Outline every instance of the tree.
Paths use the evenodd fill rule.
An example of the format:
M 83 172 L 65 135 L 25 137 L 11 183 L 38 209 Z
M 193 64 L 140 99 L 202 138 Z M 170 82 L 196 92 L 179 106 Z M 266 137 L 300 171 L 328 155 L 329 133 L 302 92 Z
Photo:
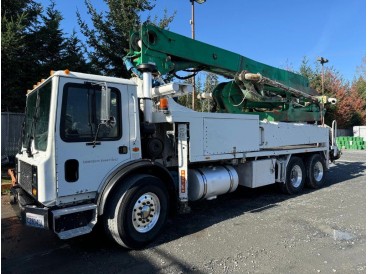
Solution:
M 354 85 L 357 90 L 357 91 L 361 97 L 365 102 L 366 98 L 366 58 L 365 55 L 362 59 L 362 61 L 361 65 L 357 67 L 356 75 L 355 76 L 352 85 L 353 87 Z
M 86 50 L 84 46 L 80 40 L 77 36 L 75 31 L 73 31 L 70 37 L 67 38 L 63 44 L 63 48 L 61 52 L 62 58 L 63 68 L 67 68 L 73 71 L 80 71 L 86 73 L 92 73 L 94 72 L 91 67 L 90 63 L 87 62 L 85 58 Z
M 320 92 L 321 94 L 322 86 L 322 82 L 320 66 L 316 61 L 314 64 L 314 68 L 312 68 L 307 57 L 304 57 L 300 66 L 299 71 L 300 74 L 308 79 L 310 84 L 310 87 Z
M 219 83 L 217 74 L 207 72 L 206 75 L 204 87 L 203 92 L 206 93 L 207 93 L 207 95 L 211 94 L 213 90 Z M 214 104 L 212 97 L 211 99 L 202 99 L 201 103 L 202 107 L 202 112 L 205 111 L 209 112 L 212 108 L 213 108 Z
M 2 69 L 1 94 L 2 98 L 1 107 L 2 111 L 10 111 L 23 112 L 25 100 L 26 89 L 30 87 L 31 83 L 28 77 L 23 77 L 27 71 L 32 70 L 32 63 L 29 62 L 29 55 L 33 53 L 28 50 L 28 41 L 32 40 L 34 27 L 38 24 L 38 17 L 42 10 L 41 5 L 31 0 L 5 0 L 1 2 L 1 61 Z
M 42 24 L 35 33 L 37 40 L 33 44 L 36 53 L 38 66 L 39 70 L 38 74 L 44 77 L 49 75 L 50 70 L 53 70 L 63 68 L 63 58 L 62 54 L 63 46 L 64 41 L 63 32 L 60 27 L 61 22 L 63 18 L 60 12 L 55 9 L 55 2 L 52 1 L 50 5 L 46 9 L 46 14 L 41 14 Z
M 18 0 L 12 1 L 6 0 L 6 5 L 2 1 L 2 31 L 1 35 L 2 39 L 2 80 L 1 84 L 2 92 L 2 111 L 10 111 L 23 112 L 25 106 L 26 90 L 32 88 L 33 84 L 41 79 L 49 76 L 50 70 L 62 69 L 66 68 L 90 72 L 90 67 L 85 60 L 83 47 L 76 36 L 75 32 L 67 39 L 60 26 L 63 18 L 60 12 L 55 9 L 55 2 L 51 2 L 44 12 L 39 4 L 29 0 Z
M 87 43 L 90 49 L 88 55 L 94 70 L 105 75 L 129 78 L 130 74 L 127 72 L 122 59 L 129 49 L 129 45 L 130 31 L 137 30 L 141 22 L 139 15 L 142 12 L 152 10 L 154 7 L 149 0 L 132 1 L 110 0 L 104 0 L 109 10 L 105 12 L 98 12 L 93 6 L 90 0 L 85 0 L 88 12 L 91 17 L 93 29 L 82 19 L 81 13 L 77 12 L 78 23 L 82 33 L 87 39 Z M 157 24 L 162 27 L 167 27 L 173 19 L 173 15 L 168 17 L 165 12 L 163 19 Z
M 333 120 L 336 120 L 339 128 L 348 128 L 359 125 L 365 124 L 366 115 L 365 114 L 365 76 L 361 75 L 350 84 L 344 81 L 343 77 L 334 69 L 330 67 L 325 67 L 324 86 L 324 95 L 331 97 L 335 97 L 337 100 L 337 104 L 327 106 L 325 118 L 325 122 L 330 125 Z M 310 86 L 315 89 L 321 94 L 322 80 L 320 66 L 316 63 L 315 68 L 311 67 L 307 58 L 304 58 L 300 67 L 300 74 L 308 78 L 310 82 Z M 365 68 L 362 70 L 363 64 L 360 69 L 365 72 Z

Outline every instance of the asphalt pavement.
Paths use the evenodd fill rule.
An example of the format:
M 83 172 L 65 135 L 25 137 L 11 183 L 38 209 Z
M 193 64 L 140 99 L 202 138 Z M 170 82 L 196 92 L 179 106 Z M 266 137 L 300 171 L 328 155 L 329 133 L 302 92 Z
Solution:
M 277 187 L 269 186 L 256 189 L 248 189 L 242 188 L 231 194 L 222 196 L 214 200 L 194 203 L 190 214 L 177 216 L 170 220 L 163 233 L 157 240 L 145 249 L 137 251 L 123 249 L 108 241 L 99 226 L 91 234 L 66 241 L 61 240 L 49 231 L 22 226 L 9 203 L 9 198 L 6 194 L 1 197 L 1 265 L 2 273 L 366 273 L 366 151 L 343 151 L 343 157 L 332 165 L 327 175 L 327 183 L 324 188 L 317 190 L 305 189 L 301 195 L 291 196 L 281 194 Z

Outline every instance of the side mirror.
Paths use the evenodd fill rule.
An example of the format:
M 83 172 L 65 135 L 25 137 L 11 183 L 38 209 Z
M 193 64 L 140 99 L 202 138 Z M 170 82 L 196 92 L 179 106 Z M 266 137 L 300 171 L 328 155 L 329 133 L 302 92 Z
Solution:
M 111 90 L 107 88 L 106 82 L 105 85 L 102 85 L 101 90 L 101 98 L 100 117 L 100 123 L 103 124 L 108 124 L 110 120 L 110 113 L 111 95 Z

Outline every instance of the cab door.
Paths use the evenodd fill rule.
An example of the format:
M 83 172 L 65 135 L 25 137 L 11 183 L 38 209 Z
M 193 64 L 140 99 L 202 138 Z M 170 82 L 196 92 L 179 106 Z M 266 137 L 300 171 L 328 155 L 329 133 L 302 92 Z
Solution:
M 81 195 L 85 198 L 92 198 L 109 173 L 117 167 L 131 160 L 130 128 L 129 115 L 130 109 L 134 108 L 129 91 L 134 87 L 127 84 L 121 84 L 64 77 L 60 77 L 59 84 L 59 99 L 58 120 L 56 128 L 56 141 L 55 145 L 57 180 L 57 195 L 60 202 L 70 202 L 71 196 L 76 195 Z M 104 84 L 111 91 L 110 106 L 111 126 L 101 124 L 100 118 L 101 108 L 101 89 Z

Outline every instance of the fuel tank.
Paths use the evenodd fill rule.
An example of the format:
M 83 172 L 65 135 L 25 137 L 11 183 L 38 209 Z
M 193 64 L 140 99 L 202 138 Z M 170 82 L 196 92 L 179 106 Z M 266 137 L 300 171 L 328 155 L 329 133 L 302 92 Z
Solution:
M 188 195 L 190 201 L 194 201 L 202 199 L 213 199 L 222 194 L 229 193 L 235 191 L 238 186 L 239 182 L 239 178 L 237 173 L 235 169 L 231 166 L 225 165 L 227 166 L 217 166 L 205 167 L 193 169 L 189 169 L 188 176 Z

